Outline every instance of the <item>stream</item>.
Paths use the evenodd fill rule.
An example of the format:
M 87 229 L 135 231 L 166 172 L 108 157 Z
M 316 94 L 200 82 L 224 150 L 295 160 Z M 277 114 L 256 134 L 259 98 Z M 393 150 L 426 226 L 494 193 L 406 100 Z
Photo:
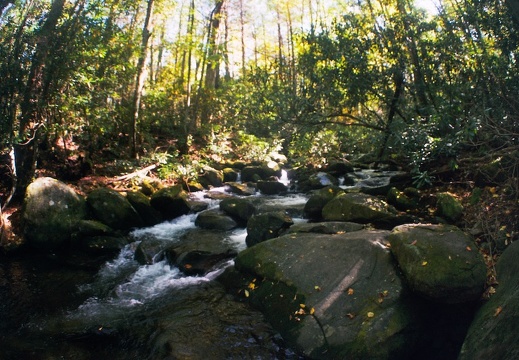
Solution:
M 304 359 L 284 344 L 282 339 L 257 310 L 233 299 L 215 279 L 228 267 L 234 265 L 232 260 L 218 264 L 205 276 L 187 276 L 163 260 L 147 265 L 140 265 L 134 258 L 134 251 L 141 240 L 150 238 L 172 244 L 190 239 L 202 239 L 209 235 L 207 230 L 198 229 L 195 225 L 196 214 L 188 214 L 152 227 L 136 229 L 129 235 L 134 241 L 128 245 L 113 259 L 96 268 L 54 255 L 31 252 L 12 257 L 0 256 L 0 359 L 243 359 Z M 302 210 L 308 198 L 307 194 L 289 194 L 285 196 L 265 196 L 256 194 L 257 200 L 263 210 L 286 210 L 296 222 L 304 222 Z M 225 248 L 240 251 L 245 249 L 246 228 L 240 228 L 229 231 L 213 232 L 210 236 L 217 236 Z M 387 184 L 389 176 L 360 171 L 356 176 L 356 186 Z M 207 202 L 210 209 L 218 206 L 219 201 L 207 198 L 205 192 L 195 194 L 197 200 Z M 224 192 L 223 188 L 210 191 Z

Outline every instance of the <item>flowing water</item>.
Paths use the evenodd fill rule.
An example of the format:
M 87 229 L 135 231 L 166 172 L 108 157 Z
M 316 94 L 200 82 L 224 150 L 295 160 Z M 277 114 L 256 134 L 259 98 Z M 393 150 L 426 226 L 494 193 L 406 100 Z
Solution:
M 282 340 L 257 311 L 235 301 L 215 279 L 227 267 L 233 264 L 232 260 L 219 264 L 204 276 L 187 276 L 163 259 L 150 265 L 141 265 L 134 260 L 134 251 L 141 240 L 151 238 L 170 244 L 181 243 L 187 234 L 193 240 L 207 235 L 207 231 L 195 228 L 196 214 L 189 214 L 153 227 L 134 230 L 130 235 L 135 241 L 128 245 L 113 259 L 96 268 L 54 255 L 33 253 L 13 258 L 0 258 L 0 359 L 249 359 L 297 359 L 301 358 L 283 344 Z M 295 221 L 302 221 L 302 209 L 307 199 L 306 195 L 290 194 L 286 196 L 256 196 L 259 208 L 264 211 L 284 209 L 292 215 Z M 223 232 L 212 232 L 226 248 L 240 251 L 245 248 L 246 228 Z M 198 199 L 208 203 L 209 208 L 218 207 L 218 201 L 205 198 L 203 193 L 197 193 Z M 370 174 L 357 173 L 358 183 L 364 184 L 375 177 Z M 388 180 L 374 179 L 377 184 Z
M 176 359 L 240 359 L 244 358 L 271 359 L 295 359 L 300 357 L 284 346 L 283 341 L 257 311 L 233 300 L 215 280 L 233 260 L 219 264 L 204 276 L 187 276 L 163 259 L 150 265 L 141 265 L 134 260 L 135 249 L 142 239 L 154 239 L 173 245 L 182 241 L 185 234 L 196 237 L 205 231 L 195 227 L 196 214 L 189 214 L 153 227 L 134 230 L 130 235 L 135 241 L 125 247 L 115 259 L 108 261 L 97 271 L 54 256 L 34 253 L 0 261 L 0 359 L 160 359 L 169 357 Z M 298 195 L 262 197 L 258 195 L 257 200 L 263 209 L 287 209 L 294 213 L 300 212 L 306 200 L 306 196 Z M 226 232 L 213 232 L 225 248 L 241 251 L 245 248 L 246 228 L 240 228 Z M 218 207 L 218 201 L 206 199 L 201 192 L 197 198 L 208 203 L 209 208 Z

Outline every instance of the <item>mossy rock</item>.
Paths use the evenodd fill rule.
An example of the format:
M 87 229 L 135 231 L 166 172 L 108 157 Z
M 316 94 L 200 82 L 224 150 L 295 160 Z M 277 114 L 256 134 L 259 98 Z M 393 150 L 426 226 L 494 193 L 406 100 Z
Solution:
M 463 215 L 464 209 L 463 205 L 452 195 L 448 193 L 438 193 L 437 196 L 437 202 L 436 206 L 437 208 L 436 215 L 441 217 L 445 219 L 450 222 L 455 222 L 460 219 Z
M 62 246 L 70 240 L 72 233 L 76 231 L 78 223 L 82 220 L 86 219 L 87 215 L 85 200 L 72 189 L 65 184 L 53 178 L 46 177 L 37 179 L 27 187 L 23 208 L 24 234 L 29 244 L 37 248 L 50 249 L 54 249 Z
M 450 225 L 402 225 L 394 228 L 389 238 L 391 249 L 408 283 L 413 291 L 426 298 L 441 303 L 460 303 L 478 300 L 484 291 L 486 279 L 486 268 L 483 258 L 477 249 L 472 237 L 454 226 Z
M 411 302 L 394 265 L 392 256 L 384 246 L 389 231 L 357 231 L 352 233 L 331 235 L 308 233 L 289 234 L 260 243 L 241 252 L 235 260 L 235 267 L 240 273 L 248 275 L 248 283 L 244 283 L 240 293 L 263 312 L 269 321 L 291 345 L 310 358 L 323 359 L 374 359 L 409 358 L 416 348 L 420 334 L 417 330 L 422 326 L 417 310 Z M 236 279 L 230 283 L 236 287 Z
M 326 204 L 338 195 L 344 193 L 344 190 L 337 186 L 327 186 L 327 187 L 314 191 L 306 203 L 304 207 L 304 213 L 306 218 L 313 219 L 322 219 L 322 210 Z
M 127 231 L 133 228 L 142 227 L 144 224 L 142 219 L 127 199 L 122 195 L 116 191 L 108 188 L 99 188 L 92 191 L 87 197 L 87 202 L 92 213 L 94 214 L 95 218 L 114 229 L 118 230 Z
M 393 215 L 388 204 L 376 197 L 360 193 L 347 193 L 345 194 L 340 194 L 335 197 L 324 206 L 322 211 L 323 219 L 327 221 L 347 221 L 363 223 L 367 223 L 379 220 L 387 219 L 393 217 Z
M 187 201 L 187 193 L 183 189 L 181 185 L 173 185 L 175 186 L 166 187 L 154 193 L 150 199 L 150 203 L 154 208 L 160 212 L 165 220 L 170 220 L 190 212 L 190 207 Z
M 519 242 L 513 242 L 501 256 L 496 265 L 497 278 L 500 283 L 495 292 L 490 298 L 478 311 L 470 327 L 459 356 L 458 360 L 489 359 L 514 360 L 519 358 L 519 344 L 516 337 L 519 332 L 519 260 Z

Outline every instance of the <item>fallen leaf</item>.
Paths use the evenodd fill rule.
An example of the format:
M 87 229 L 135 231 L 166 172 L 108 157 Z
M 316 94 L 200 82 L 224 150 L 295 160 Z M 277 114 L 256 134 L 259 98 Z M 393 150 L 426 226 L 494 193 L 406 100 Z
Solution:
M 307 306 L 304 304 L 299 304 L 301 308 L 305 309 L 304 308 Z
M 471 247 L 469 246 L 467 246 L 466 249 L 468 251 L 472 251 Z
M 372 318 L 376 315 L 372 312 L 368 312 L 367 315 L 368 318 Z
M 310 315 L 313 315 L 315 313 L 315 309 L 312 307 L 310 310 Z
M 497 317 L 502 311 L 503 310 L 501 306 L 497 307 L 499 308 L 496 308 L 494 315 L 494 317 Z
M 192 265 L 190 264 L 185 264 L 184 267 L 186 269 L 191 269 L 192 267 Z
M 417 241 L 418 240 L 414 240 L 414 241 L 409 244 L 411 245 L 416 245 Z
M 321 291 L 321 290 L 320 286 L 316 286 L 318 285 L 314 286 L 314 289 L 317 291 Z
M 250 295 L 248 290 L 244 290 L 245 297 L 249 297 L 249 295 Z
M 348 296 L 349 295 L 353 295 L 354 294 L 354 290 L 351 288 L 350 287 L 347 291 Z
M 351 313 L 347 313 L 346 316 L 350 319 L 354 319 L 355 318 L 355 314 Z
M 425 266 L 429 263 L 427 261 L 423 261 L 421 265 L 424 266 Z

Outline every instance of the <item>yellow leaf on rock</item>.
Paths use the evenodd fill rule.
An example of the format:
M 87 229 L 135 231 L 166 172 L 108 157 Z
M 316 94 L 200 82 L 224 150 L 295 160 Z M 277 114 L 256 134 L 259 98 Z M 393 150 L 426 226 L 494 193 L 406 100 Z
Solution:
M 315 309 L 312 307 L 310 310 L 310 315 L 313 315 L 315 313 Z

